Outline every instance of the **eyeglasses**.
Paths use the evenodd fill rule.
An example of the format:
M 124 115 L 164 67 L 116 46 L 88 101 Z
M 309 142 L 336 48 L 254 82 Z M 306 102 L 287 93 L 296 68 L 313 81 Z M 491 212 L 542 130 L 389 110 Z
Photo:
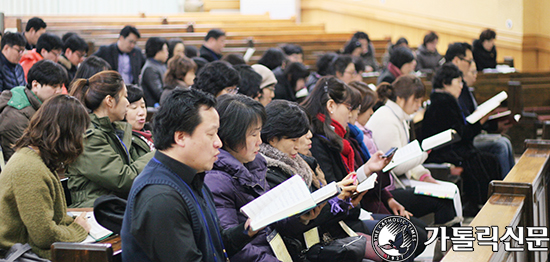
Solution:
M 459 59 L 466 62 L 470 65 L 472 64 L 473 60 L 468 60 L 462 57 L 459 57 Z
M 232 94 L 237 94 L 237 93 L 239 89 L 239 87 L 228 87 L 224 89 L 227 93 Z
M 344 74 L 347 73 L 353 76 L 357 75 L 357 72 L 355 71 L 344 71 Z
M 272 91 L 273 93 L 275 90 L 274 84 L 270 85 L 263 88 L 266 88 Z
M 15 50 L 20 54 L 22 54 L 25 50 L 25 48 L 18 48 L 14 46 L 11 46 L 11 48 Z
M 353 107 L 348 103 L 344 102 L 345 103 L 340 103 L 342 104 L 346 106 L 346 107 L 349 111 L 353 111 Z
M 78 57 L 81 58 L 86 57 L 87 54 L 85 52 L 77 51 L 75 52 Z

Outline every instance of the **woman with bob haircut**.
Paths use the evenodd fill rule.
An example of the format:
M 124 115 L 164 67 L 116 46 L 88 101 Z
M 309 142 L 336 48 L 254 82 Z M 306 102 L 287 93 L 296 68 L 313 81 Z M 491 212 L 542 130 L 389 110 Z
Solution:
M 475 136 L 481 132 L 482 126 L 487 120 L 487 116 L 473 124 L 466 123 L 464 114 L 457 100 L 462 90 L 462 73 L 456 66 L 451 63 L 446 63 L 436 73 L 433 80 L 433 85 L 434 91 L 430 97 L 431 103 L 426 110 L 424 117 L 422 128 L 422 137 L 428 137 L 451 128 L 457 131 L 461 138 L 459 142 L 437 149 L 430 153 L 428 161 L 436 163 L 451 163 L 464 169 L 461 175 L 464 181 L 465 198 L 466 202 L 464 211 L 467 216 L 474 216 L 479 210 L 479 205 L 483 205 L 487 199 L 488 191 L 488 185 L 491 180 L 497 180 L 501 179 L 500 165 L 498 159 L 490 153 L 481 151 L 473 145 L 473 140 Z
M 50 247 L 55 242 L 81 242 L 86 238 L 91 227 L 86 220 L 86 212 L 75 218 L 67 215 L 67 205 L 63 189 L 57 172 L 73 162 L 83 151 L 84 132 L 89 127 L 90 119 L 83 105 L 76 98 L 65 95 L 57 95 L 46 101 L 35 114 L 21 137 L 15 144 L 16 151 L 0 174 L 0 231 L 0 248 L 7 249 L 17 243 L 28 243 L 31 247 L 33 252 L 41 257 L 50 259 Z
M 159 104 L 162 105 L 162 103 L 169 93 L 176 88 L 187 88 L 191 87 L 194 83 L 195 75 L 197 71 L 197 64 L 193 60 L 181 55 L 176 54 L 175 56 L 168 60 L 167 65 L 167 70 L 164 76 L 164 85 Z
M 132 145 L 130 148 L 130 154 L 132 159 L 136 159 L 150 152 L 155 149 L 151 131 L 145 129 L 147 114 L 147 110 L 143 92 L 139 87 L 129 84 L 127 87 L 128 98 L 129 103 L 125 119 L 132 127 Z
M 220 117 L 220 125 L 218 133 L 223 145 L 211 171 L 206 171 L 205 182 L 214 196 L 214 200 L 221 227 L 225 229 L 234 227 L 246 221 L 247 217 L 240 212 L 240 208 L 269 190 L 269 185 L 266 179 L 266 161 L 259 153 L 261 142 L 261 130 L 266 120 L 265 110 L 261 103 L 249 97 L 242 95 L 228 95 L 220 96 L 216 108 Z M 266 237 L 269 232 L 261 229 L 254 237 L 241 251 L 230 258 L 236 261 L 278 261 L 267 241 Z M 319 207 L 307 214 L 303 215 L 298 218 L 292 217 L 278 222 L 273 225 L 281 234 L 286 230 L 305 230 L 307 222 L 319 215 Z
M 129 153 L 132 139 L 132 126 L 123 121 L 129 104 L 127 97 L 127 89 L 120 74 L 115 71 L 104 71 L 92 76 L 89 80 L 79 79 L 74 82 L 70 93 L 81 101 L 91 112 L 90 116 L 92 125 L 86 132 L 85 138 L 84 151 L 67 169 L 67 175 L 70 179 L 68 183 L 73 203 L 70 207 L 92 207 L 96 198 L 103 195 L 114 194 L 120 197 L 126 198 L 134 179 L 138 175 L 153 156 L 153 152 L 144 155 L 134 160 Z

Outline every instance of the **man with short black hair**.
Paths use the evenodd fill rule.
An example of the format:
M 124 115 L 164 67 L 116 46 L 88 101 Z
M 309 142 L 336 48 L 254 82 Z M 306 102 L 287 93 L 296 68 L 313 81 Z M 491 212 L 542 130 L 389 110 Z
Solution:
M 67 88 L 69 84 L 73 79 L 76 74 L 77 68 L 79 64 L 83 62 L 86 57 L 88 50 L 88 45 L 84 39 L 80 37 L 76 33 L 67 38 L 64 43 L 64 52 L 59 59 L 59 63 L 68 71 L 68 77 L 67 82 L 65 85 Z
M 12 145 L 20 138 L 32 117 L 40 107 L 43 102 L 55 95 L 61 93 L 62 85 L 65 81 L 67 77 L 66 71 L 58 64 L 50 60 L 43 59 L 35 63 L 28 72 L 28 85 L 15 87 L 10 90 L 3 91 L 0 96 L 0 138 L 2 149 L 6 162 L 14 152 Z
M 25 39 L 27 42 L 25 48 L 27 50 L 31 50 L 35 48 L 38 40 L 41 35 L 46 32 L 46 29 L 47 25 L 41 18 L 37 17 L 33 17 L 27 21 L 25 32 L 22 34 Z
M 154 157 L 134 181 L 129 195 L 121 232 L 122 244 L 122 261 L 209 261 L 228 261 L 229 256 L 241 250 L 257 232 L 252 231 L 248 226 L 249 220 L 233 228 L 222 230 L 220 224 L 212 194 L 204 183 L 205 171 L 211 170 L 223 144 L 217 134 L 219 126 L 219 116 L 215 108 L 216 101 L 213 96 L 192 88 L 188 90 L 175 89 L 167 98 L 153 119 L 153 133 L 155 146 L 157 150 Z
M 145 59 L 140 48 L 136 48 L 136 44 L 140 37 L 139 31 L 134 26 L 126 25 L 120 32 L 119 38 L 117 42 L 110 45 L 102 46 L 99 49 L 94 55 L 102 58 L 110 64 L 112 69 L 118 71 L 123 78 L 125 83 L 138 84 L 141 70 L 145 62 Z
M 290 44 L 286 44 L 281 47 L 281 48 L 285 54 L 288 61 L 287 64 L 289 64 L 295 62 L 303 63 L 303 50 L 300 45 Z
M 240 80 L 240 74 L 234 69 L 232 65 L 224 61 L 216 61 L 207 64 L 198 72 L 194 81 L 193 88 L 209 93 L 217 97 L 228 93 L 235 94 L 239 91 L 238 87 Z
M 27 78 L 28 72 L 33 65 L 37 62 L 43 59 L 50 60 L 54 62 L 58 62 L 59 57 L 62 51 L 63 45 L 61 38 L 53 34 L 49 33 L 45 33 L 40 36 L 37 42 L 36 49 L 34 49 L 25 53 L 24 54 L 19 62 L 23 68 L 25 75 L 25 79 Z
M 200 56 L 210 62 L 216 61 L 222 59 L 222 51 L 225 46 L 226 35 L 225 32 L 219 29 L 211 29 L 205 37 L 205 43 L 201 46 L 200 51 Z
M 475 147 L 482 151 L 494 154 L 498 159 L 501 166 L 502 176 L 503 179 L 515 164 L 515 161 L 511 141 L 506 137 L 499 134 L 509 127 L 506 121 L 488 121 L 483 125 L 483 129 L 494 134 L 478 134 L 473 141 Z M 470 68 L 474 65 L 472 47 L 467 43 L 460 43 L 458 42 L 449 44 L 447 51 L 445 55 L 445 60 L 454 64 L 459 68 L 463 75 L 470 75 Z M 475 111 L 478 105 L 476 100 L 466 82 L 463 79 L 463 87 L 458 100 L 461 108 L 466 117 Z
M 26 84 L 24 71 L 19 62 L 25 50 L 26 40 L 21 34 L 9 32 L 5 34 L 0 42 L 0 91 L 9 90 L 17 86 L 21 86 Z

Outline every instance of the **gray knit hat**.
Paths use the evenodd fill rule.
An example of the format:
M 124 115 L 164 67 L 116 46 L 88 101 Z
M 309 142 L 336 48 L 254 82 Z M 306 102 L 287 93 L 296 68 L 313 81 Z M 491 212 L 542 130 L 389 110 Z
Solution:
M 271 70 L 265 66 L 260 64 L 255 64 L 251 66 L 256 72 L 262 76 L 262 80 L 261 82 L 260 89 L 262 89 L 270 85 L 272 85 L 277 84 L 277 80 L 275 76 Z

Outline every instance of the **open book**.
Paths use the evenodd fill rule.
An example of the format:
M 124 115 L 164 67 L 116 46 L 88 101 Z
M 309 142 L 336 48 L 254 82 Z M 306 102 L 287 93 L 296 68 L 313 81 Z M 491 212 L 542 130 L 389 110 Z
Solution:
M 88 237 L 81 243 L 91 243 L 99 241 L 113 234 L 113 232 L 107 229 L 102 226 L 96 221 L 95 217 L 92 212 L 87 212 L 86 216 L 91 226 L 91 228 Z M 68 211 L 69 215 L 76 216 L 80 215 L 83 212 L 69 212 Z
M 438 181 L 438 184 L 431 183 L 413 180 L 410 180 L 411 186 L 415 188 L 414 193 L 418 195 L 423 195 L 435 197 L 439 198 L 452 199 L 457 192 L 457 188 L 455 184 L 448 182 L 442 181 Z
M 422 147 L 417 139 L 411 142 L 405 146 L 398 149 L 391 161 L 382 171 L 386 172 L 407 161 L 421 156 L 423 152 L 433 149 L 436 149 L 449 144 L 460 140 L 460 138 L 456 131 L 452 129 L 447 130 L 427 138 L 422 141 Z
M 241 208 L 241 212 L 248 216 L 251 220 L 250 227 L 254 230 L 264 227 L 270 224 L 291 216 L 295 215 L 313 208 L 326 200 L 338 194 L 340 189 L 334 182 L 312 193 L 311 193 L 302 178 L 298 175 L 295 175 L 285 181 Z
M 507 92 L 503 91 L 493 97 L 477 107 L 475 111 L 469 115 L 466 119 L 470 124 L 473 124 L 477 122 L 486 115 L 492 111 L 499 106 L 501 102 L 508 98 Z

